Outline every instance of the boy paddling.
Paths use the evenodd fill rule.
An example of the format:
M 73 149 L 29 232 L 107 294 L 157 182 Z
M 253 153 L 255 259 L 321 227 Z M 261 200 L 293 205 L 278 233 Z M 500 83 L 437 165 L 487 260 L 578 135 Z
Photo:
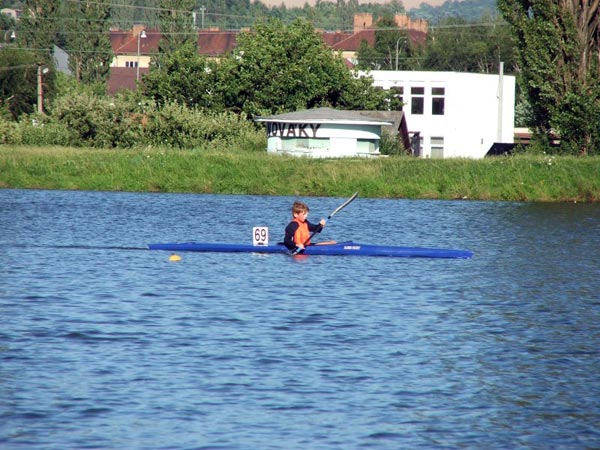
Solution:
M 292 208 L 292 221 L 286 226 L 285 231 L 284 244 L 288 249 L 294 253 L 300 253 L 304 250 L 305 246 L 310 245 L 311 232 L 321 232 L 326 223 L 326 219 L 321 219 L 318 224 L 314 224 L 308 221 L 307 218 L 309 211 L 309 207 L 304 203 L 300 201 L 294 201 Z

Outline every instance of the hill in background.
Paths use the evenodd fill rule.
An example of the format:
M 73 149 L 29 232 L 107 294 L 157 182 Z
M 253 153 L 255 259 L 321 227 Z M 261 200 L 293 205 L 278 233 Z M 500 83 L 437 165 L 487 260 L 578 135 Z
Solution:
M 283 4 L 288 8 L 302 8 L 307 3 L 311 6 L 315 6 L 317 0 L 261 0 L 262 3 L 270 7 L 276 6 L 280 6 Z M 445 0 L 402 0 L 403 5 L 407 11 L 419 7 L 422 3 L 431 6 L 439 6 L 443 4 Z M 384 4 L 389 3 L 389 0 L 358 0 L 358 4 Z
M 432 25 L 437 23 L 445 18 L 452 17 L 462 18 L 470 22 L 476 22 L 486 17 L 498 17 L 500 14 L 497 8 L 497 4 L 496 0 L 400 0 L 411 17 L 414 19 L 420 18 L 425 19 Z M 270 7 L 274 6 L 278 7 L 283 4 L 288 8 L 301 8 L 307 3 L 313 7 L 317 0 L 261 0 L 262 3 Z M 371 3 L 381 5 L 390 3 L 390 0 L 358 0 L 358 3 L 362 5 Z

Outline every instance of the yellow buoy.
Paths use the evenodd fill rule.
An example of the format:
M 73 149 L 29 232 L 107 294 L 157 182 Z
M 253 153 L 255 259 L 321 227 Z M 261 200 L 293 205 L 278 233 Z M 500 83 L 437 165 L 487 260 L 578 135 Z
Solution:
M 172 254 L 169 258 L 169 261 L 174 262 L 182 260 L 180 256 L 176 254 Z

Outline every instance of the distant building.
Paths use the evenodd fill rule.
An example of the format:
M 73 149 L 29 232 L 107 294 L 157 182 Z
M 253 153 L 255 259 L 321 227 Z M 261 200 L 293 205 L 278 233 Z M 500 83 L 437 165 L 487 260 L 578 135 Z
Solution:
M 22 14 L 22 9 L 8 8 L 4 8 L 0 10 L 0 13 L 11 17 L 16 20 L 20 19 L 20 18 Z
M 373 71 L 368 73 L 374 78 L 374 85 L 394 92 L 404 103 L 403 110 L 405 114 L 413 144 L 413 154 L 418 157 L 427 158 L 443 158 L 456 157 L 483 158 L 495 143 L 513 144 L 514 138 L 515 77 L 501 74 L 483 74 L 448 72 L 402 71 Z
M 111 75 L 108 86 L 108 92 L 112 94 L 123 89 L 135 90 L 137 78 L 148 72 L 151 59 L 158 51 L 161 34 L 159 30 L 145 29 L 145 25 L 137 24 L 130 30 L 110 30 L 110 39 L 113 52 L 115 56 L 111 65 Z M 373 28 L 373 18 L 371 13 L 361 13 L 355 15 L 353 32 L 316 30 L 322 35 L 324 43 L 329 46 L 332 50 L 341 52 L 347 66 L 351 69 L 356 63 L 356 55 L 359 50 L 362 41 L 366 41 L 369 45 L 374 46 L 376 29 Z M 235 49 L 239 32 L 251 30 L 221 30 L 217 28 L 199 29 L 197 42 L 199 55 L 217 59 L 227 54 Z M 402 14 L 396 14 L 394 19 L 399 29 L 408 30 L 409 39 L 413 45 L 424 44 L 427 33 L 427 22 L 423 20 L 413 20 Z
M 265 117 L 255 117 L 254 121 L 267 123 L 267 152 L 319 158 L 360 157 L 375 157 L 380 156 L 379 147 L 383 127 L 391 128 L 390 132 L 400 134 L 402 141 L 408 146 L 408 137 L 406 125 L 402 112 L 362 111 L 347 111 L 328 108 L 319 108 Z
M 162 37 L 160 30 L 146 29 L 144 25 L 135 25 L 132 30 L 123 31 L 119 30 L 110 30 L 111 47 L 115 56 L 111 64 L 111 74 L 108 84 L 108 91 L 111 95 L 123 89 L 136 90 L 136 80 L 148 72 L 152 57 L 158 53 L 159 43 Z M 221 57 L 234 49 L 236 44 L 237 31 L 222 31 L 211 29 L 206 29 L 197 31 L 198 54 L 211 58 L 217 58 Z

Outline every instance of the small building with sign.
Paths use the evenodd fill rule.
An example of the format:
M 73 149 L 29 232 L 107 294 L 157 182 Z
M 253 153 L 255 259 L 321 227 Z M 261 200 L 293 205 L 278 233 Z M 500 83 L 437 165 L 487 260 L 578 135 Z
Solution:
M 399 111 L 390 112 L 380 111 L 355 111 L 337 110 L 330 108 L 318 108 L 265 117 L 255 117 L 254 121 L 267 123 L 267 152 L 321 158 L 354 157 L 376 157 L 381 155 L 379 150 L 383 127 L 387 129 L 391 135 L 398 133 L 406 149 L 410 148 L 407 128 L 403 113 Z

